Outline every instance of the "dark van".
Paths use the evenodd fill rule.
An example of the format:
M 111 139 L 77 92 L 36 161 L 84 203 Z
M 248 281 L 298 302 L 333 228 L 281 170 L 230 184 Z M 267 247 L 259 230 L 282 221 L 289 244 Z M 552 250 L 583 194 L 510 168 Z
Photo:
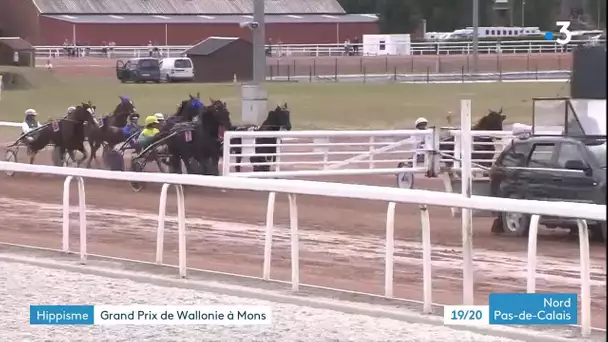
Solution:
M 116 66 L 116 73 L 117 77 L 122 83 L 131 82 L 137 83 L 146 82 L 151 82 L 160 83 L 161 76 L 159 60 L 154 58 L 134 58 L 126 61 L 118 60 Z

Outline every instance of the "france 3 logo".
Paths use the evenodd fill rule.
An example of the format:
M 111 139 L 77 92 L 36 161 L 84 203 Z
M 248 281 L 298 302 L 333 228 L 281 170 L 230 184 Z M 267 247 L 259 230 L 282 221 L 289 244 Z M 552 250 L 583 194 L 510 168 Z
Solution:
M 569 21 L 557 21 L 556 26 L 560 27 L 559 34 L 557 35 L 556 42 L 561 45 L 565 45 L 569 43 L 572 39 L 572 33 L 569 29 L 571 22 Z M 546 32 L 545 35 L 545 39 L 548 40 L 552 40 L 555 38 L 553 32 Z

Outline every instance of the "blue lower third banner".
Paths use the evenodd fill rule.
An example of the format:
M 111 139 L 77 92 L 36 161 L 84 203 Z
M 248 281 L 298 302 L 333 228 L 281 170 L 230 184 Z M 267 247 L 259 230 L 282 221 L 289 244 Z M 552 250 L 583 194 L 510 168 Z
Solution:
M 93 305 L 30 305 L 30 324 L 35 325 L 90 325 L 94 324 L 94 320 L 95 314 Z
M 578 307 L 577 294 L 563 293 L 493 293 L 489 295 L 489 324 L 538 325 L 552 325 L 577 324 L 578 312 Z
M 120 306 L 102 305 L 30 305 L 30 324 L 35 325 L 126 325 L 130 324 L 141 325 L 184 325 L 188 324 L 203 325 L 257 325 L 272 324 L 272 312 L 269 306 L 225 305 L 208 306 L 194 305 L 169 305 L 165 306 L 145 305 L 124 305 Z

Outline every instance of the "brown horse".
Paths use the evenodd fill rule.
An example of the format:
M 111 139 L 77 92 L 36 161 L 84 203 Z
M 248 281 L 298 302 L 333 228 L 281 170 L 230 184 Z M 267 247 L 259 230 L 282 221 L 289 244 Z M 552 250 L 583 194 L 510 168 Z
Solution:
M 94 107 L 90 101 L 77 106 L 72 113 L 68 114 L 65 118 L 57 120 L 52 120 L 36 131 L 36 135 L 32 141 L 28 143 L 28 152 L 30 156 L 30 164 L 33 164 L 36 154 L 52 142 L 59 149 L 61 158 L 64 158 L 66 151 L 74 159 L 73 151 L 78 151 L 82 153 L 83 157 L 76 162 L 79 166 L 87 157 L 87 153 L 84 147 L 85 134 L 84 129 L 85 122 L 92 127 L 96 127 L 97 123 L 94 118 Z
M 128 97 L 120 96 L 121 101 L 115 108 L 112 114 L 99 118 L 97 127 L 86 127 L 86 135 L 90 147 L 91 153 L 87 162 L 87 168 L 91 167 L 92 160 L 96 159 L 96 154 L 99 148 L 104 144 L 106 144 L 105 148 L 109 150 L 113 149 L 115 145 L 119 144 L 127 139 L 123 133 L 122 129 L 127 123 L 128 117 L 136 113 L 136 109 L 132 101 L 127 98 Z

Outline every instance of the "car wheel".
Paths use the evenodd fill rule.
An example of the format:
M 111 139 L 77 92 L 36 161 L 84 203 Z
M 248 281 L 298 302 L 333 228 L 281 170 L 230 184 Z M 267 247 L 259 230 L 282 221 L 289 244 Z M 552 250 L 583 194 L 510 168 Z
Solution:
M 517 236 L 525 236 L 528 234 L 531 216 L 529 214 L 506 212 L 501 212 L 501 221 L 503 232 L 508 235 Z M 520 198 L 512 195 L 507 197 L 511 198 Z
M 172 83 L 172 81 L 171 77 L 167 74 L 165 77 L 167 83 Z

